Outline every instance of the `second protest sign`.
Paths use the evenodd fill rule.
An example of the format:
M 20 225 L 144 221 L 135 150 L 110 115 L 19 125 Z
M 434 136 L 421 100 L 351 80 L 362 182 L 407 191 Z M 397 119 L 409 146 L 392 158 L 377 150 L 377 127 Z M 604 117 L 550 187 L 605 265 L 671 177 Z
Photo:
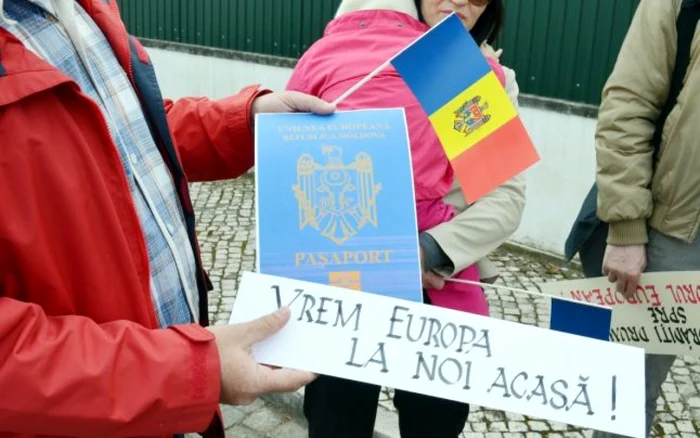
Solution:
M 616 291 L 616 287 L 603 277 L 598 278 L 538 284 L 543 294 L 600 305 L 613 307 L 610 341 L 643 348 L 651 354 L 687 355 L 700 357 L 700 273 L 693 272 L 644 273 L 633 296 L 627 297 Z

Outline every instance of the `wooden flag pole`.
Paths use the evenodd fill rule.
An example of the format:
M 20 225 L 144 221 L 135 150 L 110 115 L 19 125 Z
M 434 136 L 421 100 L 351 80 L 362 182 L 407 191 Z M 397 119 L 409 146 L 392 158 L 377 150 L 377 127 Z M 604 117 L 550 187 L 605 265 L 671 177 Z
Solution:
M 336 106 L 360 88 L 370 80 L 382 71 L 389 66 L 393 58 L 391 58 L 384 63 L 378 67 L 364 78 L 353 86 L 340 96 L 334 101 L 331 103 Z
M 513 292 L 519 293 L 542 298 L 553 298 L 574 303 L 582 304 L 588 306 L 606 309 L 611 307 L 581 301 L 577 301 L 569 298 L 563 297 L 546 295 L 536 292 L 494 284 L 490 284 L 460 279 L 446 278 L 445 281 L 464 284 L 473 285 L 484 287 L 506 290 Z

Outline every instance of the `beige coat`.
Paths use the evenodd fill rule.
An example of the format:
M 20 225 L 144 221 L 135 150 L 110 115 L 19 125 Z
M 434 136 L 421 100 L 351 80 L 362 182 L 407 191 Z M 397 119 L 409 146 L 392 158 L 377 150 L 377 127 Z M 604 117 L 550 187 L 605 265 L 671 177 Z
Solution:
M 690 243 L 695 239 L 700 221 L 700 124 L 698 118 L 700 111 L 700 42 L 697 31 L 691 47 L 692 59 L 676 106 L 669 115 L 663 131 L 660 157 L 654 174 L 652 167 L 652 139 L 657 119 L 666 99 L 675 61 L 677 41 L 676 19 L 680 10 L 681 0 L 642 0 L 622 47 L 613 72 L 604 89 L 596 136 L 598 198 L 598 214 L 601 219 L 610 223 L 608 243 L 621 245 L 644 244 L 648 241 L 647 224 L 665 235 Z
M 457 183 L 445 198 L 446 202 L 456 207 L 459 213 L 455 218 L 428 231 L 454 264 L 454 271 L 440 273 L 446 276 L 450 276 L 477 262 L 482 279 L 494 278 L 498 273 L 496 267 L 486 257 L 503 244 L 519 227 L 525 203 L 525 178 L 521 175 L 508 182 L 469 207 Z M 373 9 L 385 9 L 398 11 L 417 17 L 414 0 L 343 0 L 335 16 L 354 11 Z M 506 75 L 506 91 L 516 107 L 519 90 L 514 72 L 504 67 Z

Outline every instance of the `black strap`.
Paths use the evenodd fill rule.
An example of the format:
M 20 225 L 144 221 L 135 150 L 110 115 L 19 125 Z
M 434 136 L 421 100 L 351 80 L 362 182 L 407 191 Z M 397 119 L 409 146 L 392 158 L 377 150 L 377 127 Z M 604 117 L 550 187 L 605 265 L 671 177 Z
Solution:
M 695 34 L 697 23 L 700 19 L 700 1 L 696 0 L 684 0 L 682 4 L 677 23 L 677 53 L 671 83 L 667 100 L 660 114 L 652 140 L 652 144 L 654 147 L 654 164 L 656 163 L 660 150 L 663 128 L 670 113 L 676 105 L 691 59 L 691 46 Z

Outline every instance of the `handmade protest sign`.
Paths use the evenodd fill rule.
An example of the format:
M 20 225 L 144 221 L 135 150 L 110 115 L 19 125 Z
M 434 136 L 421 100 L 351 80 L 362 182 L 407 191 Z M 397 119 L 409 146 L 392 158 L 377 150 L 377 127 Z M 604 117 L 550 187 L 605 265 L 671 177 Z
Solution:
M 266 341 L 254 346 L 254 355 L 261 363 L 310 371 L 523 414 L 634 437 L 644 437 L 644 351 L 636 348 L 383 296 L 260 274 L 245 273 L 231 315 L 231 323 L 245 322 L 267 314 L 282 306 L 290 307 L 292 318 L 284 329 Z
M 609 306 L 613 307 L 610 341 L 644 348 L 648 353 L 657 354 L 689 355 L 700 357 L 700 273 L 693 272 L 644 273 L 634 296 L 628 299 L 616 291 L 615 286 L 603 277 L 599 278 L 539 284 L 540 291 L 547 295 L 564 297 L 578 301 Z

